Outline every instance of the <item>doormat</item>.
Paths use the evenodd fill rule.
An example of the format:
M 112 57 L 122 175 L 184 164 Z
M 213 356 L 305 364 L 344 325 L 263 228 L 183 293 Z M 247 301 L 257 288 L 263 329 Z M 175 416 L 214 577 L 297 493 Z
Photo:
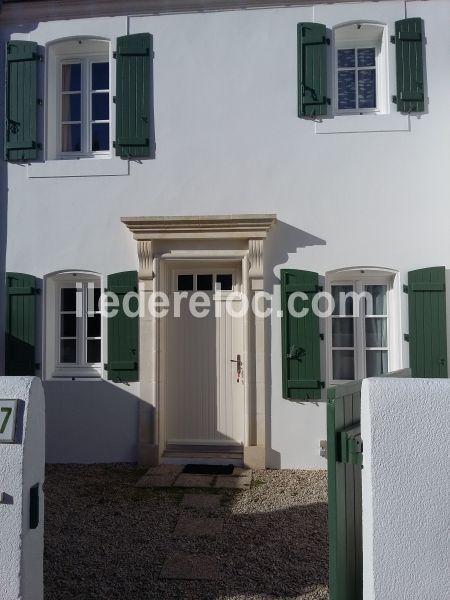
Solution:
M 191 464 L 187 464 L 181 472 L 191 474 L 219 475 L 233 475 L 234 465 L 231 464 L 229 465 Z

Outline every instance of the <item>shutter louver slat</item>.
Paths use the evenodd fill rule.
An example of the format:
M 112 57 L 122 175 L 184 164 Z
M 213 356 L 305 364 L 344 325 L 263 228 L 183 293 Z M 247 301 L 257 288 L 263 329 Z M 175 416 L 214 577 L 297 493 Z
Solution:
M 396 100 L 398 112 L 424 112 L 424 106 L 425 94 L 423 60 L 423 21 L 419 18 L 411 18 L 402 20 L 396 22 L 395 27 L 397 95 Z
M 329 101 L 327 97 L 327 44 L 326 29 L 325 25 L 314 23 L 299 23 L 297 28 L 298 46 L 298 117 L 303 118 L 310 118 L 327 115 Z
M 5 374 L 14 376 L 35 374 L 36 363 L 35 359 L 36 343 L 35 327 L 36 319 L 36 278 L 30 275 L 18 273 L 6 273 L 7 307 L 5 345 Z
M 117 39 L 116 116 L 116 155 L 124 158 L 143 157 L 149 157 L 151 152 L 150 141 L 150 124 L 151 120 L 150 93 L 150 81 L 152 54 L 152 36 L 146 33 L 124 36 Z
M 433 267 L 410 272 L 408 276 L 409 326 L 410 365 L 413 377 L 448 378 L 447 351 L 446 304 L 445 267 Z
M 138 276 L 136 270 L 108 275 L 108 291 L 116 293 L 119 299 L 118 315 L 107 318 L 108 328 L 108 379 L 121 382 L 131 382 L 139 380 L 139 316 L 130 317 L 125 314 L 122 302 L 125 295 L 129 292 L 138 292 Z M 134 313 L 137 308 L 137 300 L 131 300 L 129 309 Z
M 318 274 L 313 272 L 288 269 L 281 269 L 282 335 L 283 398 L 294 400 L 317 400 L 321 398 L 320 345 L 319 318 L 311 309 L 313 299 L 319 288 Z M 289 314 L 288 305 L 290 295 L 297 292 L 301 292 L 309 297 L 306 301 L 298 297 L 293 304 L 295 309 L 298 313 L 304 308 L 309 308 L 308 315 L 302 318 Z
M 37 133 L 37 73 L 38 47 L 35 42 L 21 41 L 11 41 L 6 43 L 6 71 L 5 134 L 5 160 L 18 162 L 36 160 L 38 152 Z

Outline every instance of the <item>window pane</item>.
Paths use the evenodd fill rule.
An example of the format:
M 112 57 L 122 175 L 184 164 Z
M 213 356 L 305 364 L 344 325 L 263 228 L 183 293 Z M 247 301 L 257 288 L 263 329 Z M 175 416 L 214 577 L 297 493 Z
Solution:
M 62 125 L 62 141 L 61 139 L 62 147 L 62 152 L 81 152 L 81 126 L 78 124 L 73 124 L 71 125 Z
M 222 290 L 232 290 L 232 275 L 230 274 L 217 274 L 216 279 L 217 287 L 221 289 Z
M 76 311 L 76 306 L 77 290 L 74 286 L 70 288 L 65 288 L 61 289 L 61 311 Z
M 92 79 L 91 81 L 93 90 L 109 90 L 109 62 L 100 62 L 98 63 L 92 63 Z
M 211 291 L 213 288 L 213 276 L 210 274 L 201 274 L 197 275 L 197 290 L 202 291 Z
M 181 291 L 192 291 L 193 289 L 193 275 L 178 275 L 178 290 Z
M 387 347 L 387 318 L 365 318 L 366 343 L 366 347 Z
M 353 350 L 333 350 L 333 380 L 354 380 L 354 354 Z
M 355 67 L 355 49 L 339 49 L 338 52 L 338 68 L 348 68 Z
M 358 98 L 360 108 L 376 108 L 376 72 L 374 68 L 369 70 L 360 70 L 358 73 Z
M 62 97 L 62 121 L 81 121 L 81 94 L 63 94 Z
M 81 64 L 62 64 L 62 91 L 81 91 Z
M 91 95 L 92 101 L 92 121 L 101 120 L 109 120 L 109 93 L 96 93 Z
M 353 315 L 353 299 L 351 295 L 349 295 L 353 290 L 353 286 L 349 285 L 336 285 L 332 287 L 332 295 L 335 303 L 335 307 L 333 313 L 335 315 Z
M 375 48 L 361 48 L 357 50 L 358 60 L 358 67 L 364 67 L 375 66 Z
M 387 287 L 384 285 L 369 285 L 365 287 L 365 289 L 371 297 L 372 303 L 372 310 L 370 310 L 370 302 L 366 300 L 366 314 L 379 315 L 387 315 Z
M 94 291 L 94 310 L 97 311 L 101 310 L 100 301 L 101 293 L 101 289 L 99 288 L 95 288 Z
M 110 149 L 109 134 L 109 123 L 103 124 L 92 124 L 92 151 L 105 151 Z
M 61 314 L 61 332 L 60 337 L 76 337 L 76 327 L 77 319 L 76 314 Z
M 388 353 L 386 350 L 380 351 L 377 350 L 373 351 L 368 350 L 366 353 L 366 376 L 369 377 L 379 376 L 380 375 L 388 372 Z
M 356 94 L 355 71 L 338 71 L 338 109 L 356 109 Z
M 60 347 L 60 363 L 76 363 L 76 340 L 74 339 L 72 340 L 61 340 Z
M 332 321 L 332 347 L 354 347 L 354 318 L 333 318 Z
M 101 360 L 101 340 L 87 340 L 87 363 L 99 363 Z
M 87 317 L 87 337 L 100 337 L 101 333 L 101 314 L 97 314 L 92 316 Z

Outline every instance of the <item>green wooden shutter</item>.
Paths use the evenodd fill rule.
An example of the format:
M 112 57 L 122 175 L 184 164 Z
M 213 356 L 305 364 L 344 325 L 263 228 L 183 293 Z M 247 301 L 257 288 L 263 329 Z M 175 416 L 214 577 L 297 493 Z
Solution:
M 302 118 L 327 115 L 327 109 L 329 102 L 327 95 L 327 45 L 330 41 L 326 36 L 326 25 L 315 23 L 299 23 L 297 27 L 298 51 L 298 116 Z
M 36 297 L 37 293 L 35 277 L 26 274 L 16 273 L 6 273 L 6 291 L 7 295 L 6 308 L 5 355 L 5 375 L 34 375 L 36 367 L 35 351 L 36 347 Z
M 423 44 L 424 36 L 423 21 L 419 18 L 411 18 L 397 21 L 395 25 L 396 62 L 397 96 L 393 98 L 397 104 L 397 110 L 401 112 L 424 112 L 424 81 L 423 58 Z
M 11 41 L 6 43 L 6 88 L 5 117 L 5 159 L 9 161 L 30 161 L 36 159 L 38 150 L 37 137 L 37 74 L 38 48 L 36 42 L 20 41 Z
M 446 300 L 445 267 L 433 267 L 410 272 L 408 276 L 409 324 L 410 359 L 410 365 L 413 377 L 448 378 L 447 353 Z
M 282 332 L 283 398 L 297 400 L 316 400 L 321 398 L 320 347 L 319 318 L 311 309 L 312 299 L 319 290 L 318 274 L 307 271 L 284 269 L 281 273 Z M 294 301 L 294 308 L 298 313 L 304 308 L 310 308 L 307 316 L 302 318 L 289 314 L 288 306 L 289 298 L 294 292 L 304 292 L 307 296 L 307 301 L 297 297 Z
M 117 294 L 119 301 L 118 312 L 116 316 L 108 318 L 108 360 L 107 367 L 109 380 L 130 382 L 139 380 L 139 316 L 131 317 L 126 315 L 123 309 L 123 298 L 129 292 L 138 292 L 138 276 L 136 270 L 108 275 L 108 291 Z M 129 302 L 131 312 L 135 312 L 137 308 L 137 298 Z
M 150 123 L 151 119 L 150 106 L 150 81 L 152 54 L 152 36 L 148 33 L 140 33 L 121 37 L 117 39 L 117 51 L 115 55 L 117 60 L 116 81 L 116 139 L 115 143 L 116 155 L 123 157 L 150 157 Z

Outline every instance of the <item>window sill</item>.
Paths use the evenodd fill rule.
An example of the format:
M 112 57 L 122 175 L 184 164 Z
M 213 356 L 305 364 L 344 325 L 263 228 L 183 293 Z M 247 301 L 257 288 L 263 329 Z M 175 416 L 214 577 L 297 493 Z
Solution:
M 129 175 L 129 161 L 116 157 L 111 158 L 88 158 L 72 159 L 50 160 L 40 163 L 33 163 L 28 165 L 28 178 L 34 178 L 78 177 L 103 176 L 125 176 Z
M 346 133 L 380 132 L 387 131 L 410 131 L 410 120 L 408 115 L 396 113 L 384 114 L 341 115 L 337 115 L 331 119 L 325 119 L 320 122 L 316 121 L 315 126 L 315 134 Z
M 51 376 L 51 380 L 69 379 L 84 380 L 98 380 L 98 381 L 102 380 L 102 376 L 100 368 L 90 367 L 80 368 L 73 367 L 71 368 L 57 367 L 53 372 Z

